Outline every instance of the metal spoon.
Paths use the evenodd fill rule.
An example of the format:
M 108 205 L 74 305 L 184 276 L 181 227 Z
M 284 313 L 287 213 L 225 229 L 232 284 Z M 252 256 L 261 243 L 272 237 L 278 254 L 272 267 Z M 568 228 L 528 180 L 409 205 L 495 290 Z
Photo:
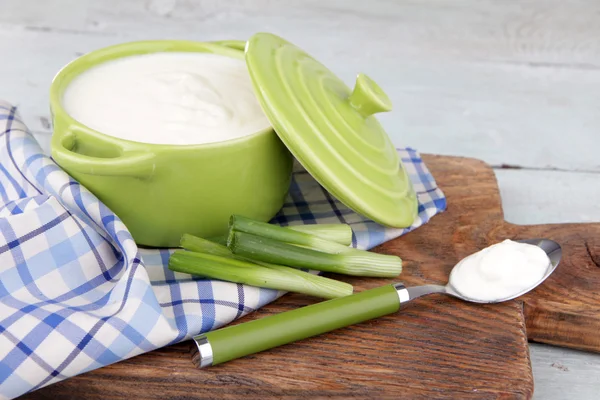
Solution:
M 452 279 L 445 285 L 427 285 L 404 288 L 401 294 L 399 290 L 399 296 L 402 296 L 401 303 L 403 303 L 433 293 L 443 293 L 460 299 L 468 302 L 481 303 L 499 303 L 514 299 L 528 293 L 547 279 L 557 267 L 560 261 L 562 254 L 562 250 L 559 244 L 554 241 L 547 239 L 530 239 L 528 240 L 518 240 L 517 242 L 525 243 L 538 246 L 547 254 L 550 260 L 550 264 L 544 276 L 534 285 L 522 291 L 508 297 L 490 300 L 481 300 L 469 298 L 456 290 L 451 284 Z
M 544 239 L 519 240 L 519 242 L 535 245 L 545 251 L 551 261 L 545 274 L 536 284 L 521 292 L 505 298 L 483 301 L 469 298 L 461 294 L 448 283 L 447 285 L 425 285 L 406 288 L 402 283 L 398 283 L 364 291 L 353 295 L 326 301 L 252 321 L 224 328 L 194 337 L 195 346 L 192 351 L 192 360 L 196 366 L 200 368 L 218 364 L 299 340 L 396 312 L 401 306 L 414 299 L 433 293 L 446 294 L 468 302 L 483 303 L 498 303 L 516 298 L 532 290 L 544 281 L 558 267 L 562 254 L 561 246 L 552 240 Z

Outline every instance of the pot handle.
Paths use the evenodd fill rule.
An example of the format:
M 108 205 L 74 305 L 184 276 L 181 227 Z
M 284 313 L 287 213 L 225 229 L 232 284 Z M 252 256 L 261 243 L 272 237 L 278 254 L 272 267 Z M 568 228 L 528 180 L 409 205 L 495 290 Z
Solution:
M 77 131 L 81 128 L 71 128 L 63 135 L 53 135 L 52 142 L 52 156 L 57 163 L 66 170 L 92 175 L 148 178 L 153 174 L 155 167 L 155 154 L 149 151 L 131 150 L 126 149 L 114 144 L 109 144 L 116 150 L 117 156 L 113 157 L 96 157 L 82 154 L 71 150 L 76 146 L 77 140 Z

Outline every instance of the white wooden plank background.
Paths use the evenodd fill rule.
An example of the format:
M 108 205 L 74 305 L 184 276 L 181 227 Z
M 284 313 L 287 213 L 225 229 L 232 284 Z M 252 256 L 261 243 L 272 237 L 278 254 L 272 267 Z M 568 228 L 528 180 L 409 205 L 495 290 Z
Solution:
M 507 220 L 521 224 L 600 221 L 600 159 L 596 156 L 600 148 L 600 1 L 590 0 L 495 0 L 336 1 L 332 0 L 242 0 L 228 1 L 206 0 L 0 0 L 0 96 L 20 106 L 21 113 L 44 147 L 48 147 L 49 134 L 47 94 L 50 81 L 59 68 L 82 53 L 101 47 L 130 40 L 174 38 L 199 40 L 244 39 L 256 31 L 272 31 L 301 46 L 351 84 L 356 72 L 366 72 L 383 86 L 394 102 L 394 111 L 380 117 L 397 146 L 410 146 L 426 152 L 477 157 L 491 163 L 496 169 Z M 531 354 L 538 399 L 597 399 L 600 392 L 600 355 L 531 344 Z M 520 169 L 503 169 L 502 165 L 516 166 Z

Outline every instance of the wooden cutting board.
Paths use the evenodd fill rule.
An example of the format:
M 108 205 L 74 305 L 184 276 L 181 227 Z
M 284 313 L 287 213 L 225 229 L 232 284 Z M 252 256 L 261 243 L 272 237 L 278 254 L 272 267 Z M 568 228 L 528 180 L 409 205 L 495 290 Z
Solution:
M 498 188 L 492 168 L 475 159 L 425 155 L 424 159 L 448 199 L 448 210 L 414 232 L 380 246 L 375 251 L 400 255 L 404 261 L 404 271 L 398 280 L 340 278 L 353 283 L 358 291 L 401 280 L 408 285 L 445 282 L 453 265 L 465 256 L 503 239 L 544 237 L 556 240 L 563 246 L 563 261 L 553 276 L 531 294 L 518 300 L 496 305 L 474 305 L 438 295 L 416 300 L 398 313 L 203 370 L 194 369 L 190 360 L 190 341 L 149 353 L 54 384 L 23 397 L 28 399 L 187 398 L 316 398 L 331 397 L 453 399 L 486 398 L 530 398 L 534 392 L 527 339 L 575 348 L 600 351 L 600 224 L 581 224 L 518 226 L 504 222 Z M 289 293 L 277 301 L 242 319 L 238 323 L 313 303 L 316 299 Z

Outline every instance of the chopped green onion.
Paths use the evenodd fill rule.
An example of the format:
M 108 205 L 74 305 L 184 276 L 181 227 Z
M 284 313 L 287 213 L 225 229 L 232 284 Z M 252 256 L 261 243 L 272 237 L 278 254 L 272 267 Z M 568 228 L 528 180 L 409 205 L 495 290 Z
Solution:
M 210 241 L 190 234 L 184 234 L 181 239 L 180 246 L 185 249 L 195 252 L 204 253 L 225 257 L 230 257 L 234 255 L 231 252 L 226 246 L 222 245 L 217 242 L 213 242 L 211 237 Z
M 287 226 L 286 228 L 294 231 L 306 233 L 326 240 L 338 243 L 345 246 L 349 246 L 352 242 L 353 233 L 351 227 L 346 224 L 310 224 L 306 225 L 299 225 Z M 227 235 L 214 237 L 207 239 L 218 244 L 227 245 Z
M 352 242 L 353 233 L 351 227 L 347 224 L 309 224 L 305 225 L 299 225 L 287 226 L 286 228 L 299 232 L 307 233 L 325 240 L 336 242 L 343 245 L 349 246 Z
M 230 225 L 229 240 L 231 240 L 231 236 L 233 232 L 242 232 L 279 241 L 302 246 L 323 252 L 336 254 L 352 250 L 350 247 L 334 242 L 323 239 L 305 232 L 296 231 L 289 228 L 277 226 L 272 224 L 255 221 L 238 215 L 233 215 L 230 220 Z
M 190 251 L 215 255 L 223 257 L 231 258 L 253 263 L 269 268 L 290 270 L 293 271 L 298 271 L 292 268 L 280 265 L 254 260 L 239 256 L 233 254 L 229 248 L 223 245 L 198 237 L 188 234 L 184 234 L 180 242 L 180 246 L 185 249 Z
M 219 236 L 208 238 L 209 241 L 226 246 L 227 244 L 228 236 L 227 234 Z
M 270 269 L 286 275 L 290 281 L 285 287 L 276 284 L 277 287 L 254 285 L 264 287 L 307 294 L 313 296 L 329 299 L 350 295 L 353 291 L 353 287 L 348 283 L 338 281 L 288 267 L 246 259 L 235 255 L 226 247 L 192 235 L 185 234 L 181 239 L 181 247 L 194 252 L 203 253 L 241 262 L 244 265 L 239 264 L 234 267 L 249 268 L 260 269 L 264 274 L 268 275 Z M 212 275 L 206 275 L 206 271 L 197 270 L 198 273 L 209 278 L 220 279 L 212 273 Z M 295 286 L 292 285 L 293 289 L 289 288 L 292 280 L 296 280 Z M 249 282 L 243 282 L 233 281 L 239 283 L 253 284 Z
M 242 232 L 270 239 L 295 245 L 325 253 L 351 255 L 360 259 L 368 258 L 373 267 L 368 270 L 374 269 L 380 266 L 383 268 L 391 263 L 398 264 L 398 275 L 401 269 L 401 261 L 399 257 L 375 253 L 371 253 L 346 246 L 320 238 L 304 232 L 300 232 L 274 225 L 255 221 L 241 216 L 233 215 L 230 220 L 230 229 L 228 243 L 228 247 L 231 239 L 231 235 L 236 232 Z M 367 276 L 375 276 L 373 275 L 364 275 Z
M 332 254 L 294 245 L 266 237 L 257 236 L 249 233 L 232 231 L 229 237 L 228 247 L 234 254 L 248 259 L 257 260 L 270 263 L 287 265 L 292 267 L 312 269 L 349 275 L 379 277 L 395 277 L 400 274 L 402 267 L 401 258 L 394 256 L 384 255 L 357 250 L 336 254 Z

